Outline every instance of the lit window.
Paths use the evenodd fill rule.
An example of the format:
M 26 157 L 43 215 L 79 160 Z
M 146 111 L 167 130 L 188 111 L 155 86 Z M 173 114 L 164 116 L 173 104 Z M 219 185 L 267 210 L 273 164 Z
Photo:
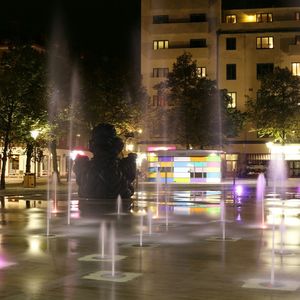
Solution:
M 270 49 L 274 48 L 274 41 L 273 37 L 257 37 L 256 40 L 256 48 L 259 49 Z
M 237 23 L 237 19 L 236 15 L 227 15 L 226 18 L 226 23 Z
M 169 68 L 153 68 L 153 77 L 167 77 L 169 72 Z
M 206 67 L 197 67 L 196 73 L 197 71 L 197 76 L 203 78 L 201 77 L 206 77 Z
M 169 41 L 167 40 L 155 40 L 157 41 L 153 41 L 153 49 L 156 50 L 161 49 L 165 49 L 169 48 Z
M 296 76 L 300 76 L 300 63 L 298 62 L 294 62 L 296 63 L 292 63 L 292 75 Z
M 272 14 L 273 13 L 257 13 L 256 16 L 256 22 L 265 22 L 263 23 L 267 22 L 271 22 L 273 21 Z
M 249 14 L 251 15 L 245 15 L 244 18 L 244 22 L 248 22 L 251 23 L 256 22 L 256 15 Z
M 296 20 L 300 20 L 300 12 L 296 12 L 295 14 L 295 18 Z
M 231 99 L 231 100 L 228 104 L 228 108 L 236 108 L 237 104 L 237 93 L 235 92 L 228 92 L 227 94 Z

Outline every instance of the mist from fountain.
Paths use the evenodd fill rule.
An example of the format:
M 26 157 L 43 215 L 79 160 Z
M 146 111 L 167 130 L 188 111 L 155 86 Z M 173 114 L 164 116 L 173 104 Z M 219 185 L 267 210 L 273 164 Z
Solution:
M 270 163 L 269 162 L 268 177 L 269 181 L 272 187 L 274 196 L 279 195 L 280 195 L 280 198 L 284 199 L 285 197 L 286 184 L 287 176 L 287 171 L 284 153 L 283 152 L 280 152 L 276 153 L 272 153 Z
M 51 212 L 56 213 L 58 212 L 57 193 L 57 187 L 58 181 L 58 177 L 55 171 L 52 176 L 52 199 Z
M 79 77 L 78 73 L 77 68 L 74 68 L 72 72 L 71 85 L 70 101 L 69 122 L 69 133 L 68 140 L 69 152 L 71 155 L 71 153 L 74 148 L 73 129 L 74 121 L 76 113 L 76 109 L 79 103 L 80 99 L 80 88 Z M 71 207 L 72 185 L 72 175 L 73 161 L 70 154 L 69 156 L 68 161 L 68 195 L 67 208 L 68 206 L 67 213 L 67 224 L 69 225 L 71 220 L 71 216 L 70 211 Z
M 143 245 L 143 214 L 141 214 L 140 219 L 140 223 L 139 238 L 139 246 L 142 247 Z
M 288 290 L 293 288 L 294 282 L 277 280 L 275 275 L 275 256 L 276 252 L 281 255 L 292 254 L 284 250 L 285 238 L 285 228 L 284 219 L 285 211 L 284 206 L 286 201 L 287 171 L 284 151 L 282 146 L 281 151 L 271 153 L 271 158 L 268 170 L 268 181 L 273 192 L 268 194 L 268 199 L 272 199 L 272 203 L 277 207 L 281 204 L 281 222 L 279 227 L 280 231 L 280 247 L 279 251 L 275 251 L 275 247 L 276 225 L 275 220 L 278 209 L 273 209 L 270 222 L 272 227 L 271 242 L 271 254 L 270 261 L 271 259 L 270 278 L 266 280 L 254 279 L 249 280 L 250 286 L 252 288 L 260 288 L 282 290 Z M 257 181 L 257 201 L 261 201 L 262 226 L 264 224 L 264 209 L 263 207 L 266 183 L 264 175 L 260 174 Z M 248 287 L 247 284 L 243 287 Z
M 261 172 L 258 176 L 257 180 L 256 189 L 256 201 L 258 205 L 256 206 L 258 211 L 257 215 L 261 215 L 261 228 L 265 228 L 265 217 L 264 200 L 265 196 L 266 182 L 265 175 L 262 173 Z
M 104 258 L 105 256 L 105 241 L 107 233 L 105 232 L 107 231 L 106 228 L 106 222 L 104 221 L 102 221 L 100 227 L 100 240 L 99 238 L 100 243 L 100 247 L 98 248 L 101 248 L 101 258 Z
M 151 209 L 148 209 L 147 215 L 148 221 L 148 234 L 151 235 L 152 235 L 152 213 Z
M 117 200 L 117 214 L 118 216 L 122 214 L 122 200 L 121 195 L 118 195 Z
M 115 259 L 116 251 L 115 246 L 116 248 L 115 234 L 115 230 L 114 226 L 111 226 L 110 234 L 111 246 L 111 275 L 113 278 L 116 274 L 115 269 Z
M 161 173 L 160 175 L 159 167 L 157 167 L 156 184 L 156 218 L 160 217 L 159 216 L 159 199 L 161 187 Z
M 225 200 L 223 199 L 221 199 L 220 204 L 220 219 L 222 235 L 222 240 L 225 240 L 226 238 L 226 225 L 225 221 L 226 223 L 225 216 Z

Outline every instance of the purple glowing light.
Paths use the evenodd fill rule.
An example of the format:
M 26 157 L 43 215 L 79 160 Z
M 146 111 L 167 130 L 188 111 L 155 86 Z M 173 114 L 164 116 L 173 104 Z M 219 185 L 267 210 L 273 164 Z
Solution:
M 238 196 L 242 196 L 243 192 L 243 187 L 241 185 L 237 185 L 239 186 L 236 186 L 235 191 L 236 195 Z
M 0 269 L 8 267 L 17 264 L 12 262 L 6 261 L 6 260 L 3 256 L 0 256 Z

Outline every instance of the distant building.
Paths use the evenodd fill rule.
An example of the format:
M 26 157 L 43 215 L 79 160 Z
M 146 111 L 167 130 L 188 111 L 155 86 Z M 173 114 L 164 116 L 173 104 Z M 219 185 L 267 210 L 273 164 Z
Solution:
M 246 95 L 255 98 L 260 85 L 259 76 L 267 72 L 271 72 L 276 66 L 289 68 L 295 76 L 300 76 L 300 4 L 293 6 L 294 1 L 259 1 L 238 1 L 230 6 L 221 4 L 221 0 L 163 0 L 142 0 L 141 21 L 141 71 L 144 83 L 151 98 L 148 107 L 153 113 L 168 109 L 167 102 L 158 95 L 154 85 L 164 80 L 176 59 L 186 51 L 192 54 L 193 59 L 197 60 L 200 76 L 204 76 L 217 81 L 220 89 L 227 89 L 232 99 L 231 105 L 243 111 L 245 107 Z M 270 151 L 266 145 L 267 139 L 258 138 L 256 134 L 245 129 L 238 138 L 231 139 L 225 147 L 223 174 L 230 177 L 235 171 L 246 176 L 254 175 L 265 170 L 270 157 Z M 157 117 L 157 122 L 153 122 L 145 132 L 144 148 L 156 146 L 174 145 L 174 140 L 170 140 L 170 136 L 164 136 L 161 121 Z M 298 151 L 288 163 L 290 177 L 300 177 L 300 151 Z M 272 7 L 266 7 L 265 2 L 272 3 Z

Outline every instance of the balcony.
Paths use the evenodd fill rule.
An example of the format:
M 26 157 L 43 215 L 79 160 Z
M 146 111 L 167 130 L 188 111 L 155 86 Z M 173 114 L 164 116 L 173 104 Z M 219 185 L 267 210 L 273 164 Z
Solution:
M 166 60 L 170 59 L 175 58 L 183 54 L 184 51 L 188 52 L 192 54 L 193 58 L 199 59 L 200 58 L 204 58 L 204 59 L 209 57 L 209 51 L 208 47 L 202 48 L 190 48 L 190 44 L 184 43 L 186 44 L 181 44 L 181 46 L 175 47 L 171 47 L 167 49 L 162 49 L 156 50 L 152 52 L 152 59 L 158 59 L 156 60 L 162 59 Z
M 163 34 L 174 34 L 174 33 L 178 34 L 182 34 L 189 33 L 187 34 L 194 33 L 208 33 L 209 31 L 208 22 L 201 22 L 197 23 L 191 22 L 187 22 L 189 23 L 171 23 L 155 24 L 151 24 L 149 31 L 152 34 L 162 35 Z
M 300 22 L 295 20 L 290 20 L 286 21 L 282 21 L 261 23 L 254 22 L 242 23 L 222 23 L 220 28 L 221 32 L 231 32 L 235 33 L 236 32 L 240 33 L 247 32 L 254 32 L 252 33 L 259 32 L 271 32 L 290 31 L 294 31 L 292 30 L 298 31 L 300 26 Z

